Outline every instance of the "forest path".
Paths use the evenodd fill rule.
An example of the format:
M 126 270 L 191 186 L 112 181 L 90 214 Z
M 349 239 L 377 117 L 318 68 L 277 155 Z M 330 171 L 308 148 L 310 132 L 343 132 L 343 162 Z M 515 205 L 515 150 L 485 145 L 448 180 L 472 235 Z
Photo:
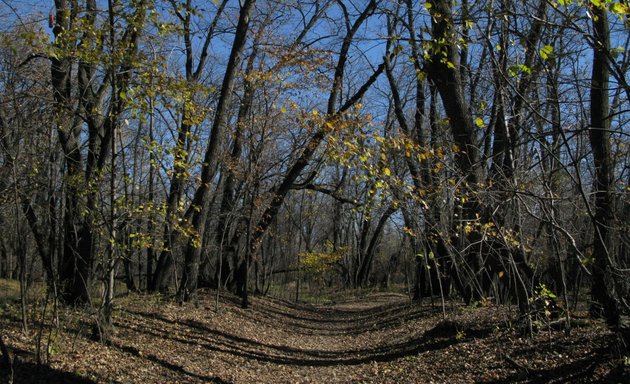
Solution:
M 411 383 L 591 382 L 610 376 L 610 355 L 605 351 L 613 338 L 603 324 L 591 323 L 567 336 L 560 332 L 541 332 L 532 339 L 522 339 L 509 327 L 510 309 L 506 307 L 471 308 L 456 304 L 448 304 L 447 320 L 443 320 L 442 307 L 412 303 L 406 296 L 392 293 L 374 293 L 324 305 L 298 304 L 267 297 L 253 297 L 249 309 L 241 309 L 238 298 L 227 294 L 222 297 L 217 311 L 214 292 L 203 292 L 196 304 L 178 305 L 159 296 L 131 295 L 118 299 L 114 318 L 116 333 L 109 346 L 88 339 L 93 317 L 84 311 L 66 308 L 61 313 L 61 332 L 53 338 L 51 367 L 37 366 L 25 360 L 16 372 L 16 382 L 123 383 Z M 33 335 L 20 337 L 18 317 L 1 321 L 13 347 L 33 356 Z
M 221 304 L 217 313 L 211 298 L 201 299 L 199 305 L 206 311 L 169 310 L 168 305 L 159 313 L 127 310 L 124 317 L 116 325 L 122 349 L 138 356 L 154 356 L 154 361 L 182 367 L 181 372 L 202 380 L 215 377 L 216 381 L 239 382 L 354 382 L 374 378 L 376 371 L 365 368 L 371 365 L 378 370 L 376 363 L 385 363 L 430 350 L 441 349 L 454 342 L 453 338 L 425 337 L 425 331 L 439 320 L 435 315 L 438 310 L 411 304 L 407 297 L 399 294 L 377 294 L 359 299 L 352 299 L 333 305 L 317 305 L 297 304 L 270 298 L 255 297 L 247 310 L 236 305 L 237 299 L 228 297 L 226 303 Z M 195 353 L 183 355 L 177 352 L 183 343 L 194 347 Z M 152 350 L 143 351 L 143 345 L 155 344 Z M 137 340 L 131 345 L 127 340 Z

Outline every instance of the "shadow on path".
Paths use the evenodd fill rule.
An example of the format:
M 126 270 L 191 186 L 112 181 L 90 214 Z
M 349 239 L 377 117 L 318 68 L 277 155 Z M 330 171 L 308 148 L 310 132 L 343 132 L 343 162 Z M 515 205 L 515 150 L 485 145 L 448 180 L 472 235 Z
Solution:
M 119 344 L 114 343 L 111 345 L 125 352 L 138 358 L 146 359 L 176 373 L 181 374 L 198 379 L 203 380 L 204 382 L 220 384 L 230 384 L 231 382 L 222 379 L 218 377 L 201 375 L 191 372 L 190 372 L 183 367 L 179 365 L 171 363 L 152 354 L 142 353 L 136 347 Z
M 45 365 L 39 365 L 29 362 L 17 362 L 14 367 L 14 373 L 13 382 L 16 383 L 48 384 L 52 383 L 59 384 L 95 384 L 95 381 L 85 378 L 70 372 L 66 372 L 55 369 Z
M 190 350 L 199 361 L 211 361 L 218 358 L 247 369 L 258 364 L 291 367 L 346 367 L 363 365 L 375 362 L 388 362 L 433 351 L 436 356 L 452 345 L 488 337 L 494 330 L 494 325 L 481 322 L 472 324 L 450 320 L 440 320 L 441 309 L 413 304 L 396 296 L 385 300 L 372 302 L 368 299 L 361 302 L 330 306 L 303 305 L 265 298 L 256 298 L 249 309 L 231 308 L 225 321 L 242 321 L 242 330 L 237 326 L 222 327 L 220 314 L 212 314 L 209 302 L 201 302 L 209 311 L 186 318 L 173 319 L 164 314 L 139 310 L 121 310 L 125 314 L 116 320 L 116 327 L 122 331 L 117 348 L 136 357 L 146 359 L 174 372 L 202 381 L 227 383 L 222 379 L 193 372 L 177 363 Z M 537 370 L 507 370 L 499 380 L 486 382 L 486 384 L 509 382 L 541 383 L 546 382 L 586 382 L 597 374 L 606 361 L 602 354 L 594 352 L 587 357 L 561 365 Z M 155 348 L 165 348 L 154 355 L 148 346 L 131 346 L 126 340 L 156 340 Z M 526 348 L 513 349 L 512 356 L 535 354 Z M 409 321 L 418 323 L 409 327 L 403 326 Z M 203 320 L 213 316 L 220 316 L 212 321 Z M 610 379 L 614 381 L 618 376 L 611 374 Z M 391 339 L 383 339 L 387 334 L 391 334 Z M 461 332 L 465 337 L 455 337 Z M 271 338 L 265 338 L 267 330 Z M 357 336 L 356 342 L 349 336 Z M 499 366 L 507 366 L 499 361 Z
M 427 351 L 443 349 L 456 342 L 454 337 L 442 338 L 428 333 L 419 337 L 411 338 L 405 341 L 356 349 L 348 348 L 341 350 L 325 350 L 294 348 L 289 346 L 269 344 L 210 328 L 203 323 L 194 320 L 174 321 L 159 315 L 146 315 L 136 312 L 127 312 L 132 315 L 145 317 L 143 323 L 131 325 L 129 321 L 116 324 L 117 327 L 126 329 L 130 332 L 137 332 L 157 338 L 170 340 L 177 343 L 204 348 L 209 351 L 224 353 L 260 362 L 297 366 L 323 366 L 356 365 L 372 362 L 386 362 Z M 186 338 L 178 335 L 177 328 L 183 326 L 192 330 Z M 126 346 L 120 346 L 124 351 Z
M 557 383 L 580 383 L 591 382 L 595 376 L 595 370 L 611 360 L 610 352 L 606 349 L 598 349 L 588 356 L 583 358 L 550 368 L 542 369 L 521 369 L 514 373 L 506 377 L 496 380 L 481 382 L 483 384 L 498 384 L 510 382 L 526 383 L 530 384 Z M 603 379 L 596 382 L 604 383 L 629 383 L 630 379 L 629 372 L 624 372 L 623 367 L 616 367 L 619 369 L 614 369 Z
M 383 330 L 396 327 L 408 321 L 431 317 L 440 312 L 437 308 L 433 309 L 407 303 L 396 303 L 381 306 L 360 312 L 353 312 L 322 308 L 313 310 L 312 314 L 306 315 L 297 311 L 285 311 L 282 307 L 272 306 L 256 305 L 255 312 L 246 312 L 244 316 L 256 321 L 265 323 L 270 326 L 274 327 L 280 324 L 293 331 L 306 335 L 326 335 L 330 336 L 341 335 L 356 335 L 375 330 Z

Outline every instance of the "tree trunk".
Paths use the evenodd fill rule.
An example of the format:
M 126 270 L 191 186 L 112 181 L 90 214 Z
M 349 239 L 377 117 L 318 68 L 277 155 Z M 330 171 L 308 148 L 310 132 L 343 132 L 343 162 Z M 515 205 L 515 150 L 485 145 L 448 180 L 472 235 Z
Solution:
M 612 194 L 614 190 L 613 163 L 611 147 L 609 95 L 609 78 L 608 55 L 610 48 L 610 34 L 606 8 L 592 5 L 594 34 L 595 38 L 593 60 L 591 90 L 591 125 L 589 129 L 589 135 L 595 166 L 595 194 L 593 223 L 594 227 L 593 254 L 595 261 L 593 266 L 592 295 L 594 301 L 590 311 L 594 314 L 603 316 L 612 328 L 624 338 L 626 349 L 630 344 L 630 314 L 627 305 L 622 304 L 623 299 L 628 298 L 630 293 L 628 280 L 622 271 L 616 270 L 614 250 L 613 233 L 614 223 Z
M 390 206 L 381 216 L 366 248 L 360 250 L 363 254 L 356 278 L 357 286 L 364 287 L 367 285 L 376 249 L 376 246 L 386 223 L 389 218 L 396 210 L 393 206 Z
M 430 0 L 432 20 L 432 31 L 433 45 L 430 50 L 430 58 L 427 64 L 428 77 L 434 84 L 440 94 L 449 121 L 455 144 L 459 147 L 455 154 L 455 158 L 459 168 L 462 172 L 470 186 L 474 186 L 478 182 L 477 167 L 479 159 L 479 154 L 471 118 L 468 112 L 468 107 L 464 96 L 459 54 L 455 39 L 456 34 L 450 1 L 446 0 Z M 464 210 L 464 219 L 474 218 L 476 204 L 468 203 Z
M 92 221 L 98 207 L 97 194 L 111 150 L 113 134 L 123 109 L 123 100 L 120 96 L 128 87 L 139 36 L 149 4 L 138 3 L 119 42 L 116 34 L 110 29 L 109 39 L 97 40 L 96 32 L 98 11 L 96 0 L 86 0 L 84 9 L 79 9 L 78 3 L 58 0 L 55 3 L 56 11 L 53 31 L 55 47 L 59 49 L 59 54 L 51 56 L 51 79 L 55 106 L 54 121 L 65 158 L 66 173 L 63 252 L 59 261 L 59 277 L 61 284 L 61 296 L 64 301 L 75 304 L 88 303 L 90 298 L 88 290 L 95 253 L 94 235 Z M 100 53 L 98 46 L 106 43 L 109 49 L 117 51 L 129 60 L 106 68 L 106 75 L 98 74 L 99 58 L 93 55 Z M 87 127 L 87 151 L 85 157 L 82 153 L 83 126 Z M 110 3 L 108 23 L 114 28 L 114 9 Z M 108 98 L 112 85 L 116 88 L 116 97 Z M 76 92 L 73 92 L 73 75 L 76 75 Z M 73 63 L 77 56 L 80 57 L 75 67 Z M 86 55 L 77 55 L 76 50 Z
M 172 250 L 174 245 L 181 235 L 179 225 L 179 221 L 183 216 L 188 216 L 188 212 L 184 215 L 179 210 L 180 204 L 184 190 L 184 180 L 189 167 L 189 151 L 192 125 L 189 121 L 193 112 L 183 104 L 182 109 L 182 116 L 177 138 L 174 157 L 173 174 L 170 180 L 169 193 L 167 199 L 166 218 L 167 222 L 163 230 L 163 238 L 164 248 L 157 259 L 155 271 L 151 279 L 149 279 L 148 290 L 152 292 L 158 291 L 163 293 L 168 292 L 175 266 L 174 257 Z M 183 36 L 186 56 L 185 68 L 187 85 L 193 87 L 197 84 L 207 61 L 209 46 L 219 19 L 226 5 L 227 0 L 223 0 L 219 6 L 207 33 L 201 49 L 196 67 L 194 63 L 195 59 L 192 42 L 191 29 L 192 2 L 188 0 L 185 6 L 185 17 L 181 14 L 176 2 L 172 2 L 175 12 L 182 22 Z M 202 231 L 199 236 L 204 236 Z
M 230 239 L 230 222 L 229 217 L 233 212 L 236 207 L 237 195 L 236 197 L 237 181 L 235 168 L 238 164 L 241 157 L 246 120 L 250 113 L 251 107 L 253 103 L 254 91 L 252 82 L 247 76 L 253 71 L 254 65 L 257 55 L 257 45 L 255 41 L 253 51 L 248 59 L 247 66 L 245 71 L 244 92 L 238 114 L 233 141 L 232 148 L 227 166 L 225 171 L 226 175 L 221 194 L 222 195 L 217 227 L 214 239 L 219 248 L 219 256 L 217 259 L 217 281 L 219 280 L 218 273 L 225 278 L 231 275 L 230 264 L 224 261 L 224 253 L 232 242 Z M 234 251 L 232 267 L 237 270 L 240 259 L 238 254 Z M 241 221 L 238 220 L 234 223 L 237 231 L 233 236 L 240 236 L 239 232 L 242 226 Z
M 461 69 L 454 26 L 451 1 L 447 0 L 429 0 L 432 19 L 432 45 L 429 51 L 430 55 L 426 68 L 428 77 L 439 93 L 448 119 L 454 142 L 458 146 L 455 150 L 455 162 L 467 183 L 468 187 L 474 187 L 479 180 L 478 171 L 479 153 L 472 122 L 464 95 Z M 459 225 L 463 226 L 476 219 L 476 215 L 479 211 L 478 204 L 475 196 L 468 196 L 462 206 Z M 460 288 L 466 301 L 470 299 L 475 281 L 469 281 Z M 477 263 L 476 255 L 469 250 L 464 256 L 469 265 L 473 265 L 474 273 L 478 270 L 474 267 Z M 475 238 L 468 241 L 473 243 Z
M 209 208 L 210 187 L 218 159 L 218 152 L 223 135 L 228 123 L 228 115 L 232 102 L 233 90 L 247 38 L 249 26 L 249 19 L 255 4 L 256 0 L 246 0 L 241 8 L 235 37 L 225 73 L 211 133 L 202 168 L 200 184 L 195 193 L 192 203 L 194 210 L 190 223 L 200 237 L 188 239 L 185 251 L 185 267 L 179 294 L 182 301 L 188 301 L 195 294 L 198 283 L 201 249 Z

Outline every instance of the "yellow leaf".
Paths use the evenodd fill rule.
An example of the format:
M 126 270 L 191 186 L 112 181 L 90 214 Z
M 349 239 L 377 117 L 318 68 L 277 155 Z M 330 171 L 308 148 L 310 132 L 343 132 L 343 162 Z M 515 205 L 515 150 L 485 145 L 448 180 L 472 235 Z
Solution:
M 485 123 L 483 119 L 481 117 L 477 117 L 475 121 L 475 125 L 476 124 L 478 128 L 483 128 L 485 127 Z
M 615 14 L 620 15 L 618 16 L 626 15 L 630 14 L 630 7 L 627 5 L 620 2 L 615 2 L 611 7 L 611 11 Z
M 383 169 L 383 171 L 386 176 L 390 176 L 391 174 L 391 173 L 390 169 L 386 167 L 386 168 Z
M 498 277 L 501 278 L 503 277 L 505 273 L 504 271 L 501 271 L 498 273 Z

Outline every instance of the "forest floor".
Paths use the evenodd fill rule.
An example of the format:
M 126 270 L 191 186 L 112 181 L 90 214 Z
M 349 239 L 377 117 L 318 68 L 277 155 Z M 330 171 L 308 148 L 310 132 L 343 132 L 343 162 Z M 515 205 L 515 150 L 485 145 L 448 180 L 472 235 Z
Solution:
M 575 313 L 579 325 L 567 336 L 564 331 L 548 330 L 537 332 L 533 338 L 522 338 L 511 325 L 514 309 L 494 306 L 470 307 L 447 302 L 446 321 L 440 306 L 411 304 L 406 296 L 392 293 L 374 293 L 351 297 L 324 305 L 296 304 L 267 297 L 253 297 L 250 309 L 241 308 L 236 297 L 225 294 L 215 306 L 215 291 L 204 291 L 196 304 L 179 305 L 158 296 L 132 294 L 118 299 L 114 316 L 115 334 L 109 346 L 90 340 L 94 315 L 85 310 L 63 308 L 59 310 L 59 328 L 51 335 L 48 328 L 41 330 L 36 321 L 44 305 L 40 302 L 30 310 L 31 328 L 27 334 L 21 332 L 18 303 L 0 304 L 0 334 L 16 357 L 14 383 L 399 383 L 498 383 L 595 382 L 618 383 L 628 382 L 628 361 L 622 361 L 615 352 L 613 336 L 601 322 L 588 319 L 585 314 Z M 36 365 L 36 349 L 38 334 L 42 336 L 40 355 L 44 360 L 49 351 L 49 364 Z

